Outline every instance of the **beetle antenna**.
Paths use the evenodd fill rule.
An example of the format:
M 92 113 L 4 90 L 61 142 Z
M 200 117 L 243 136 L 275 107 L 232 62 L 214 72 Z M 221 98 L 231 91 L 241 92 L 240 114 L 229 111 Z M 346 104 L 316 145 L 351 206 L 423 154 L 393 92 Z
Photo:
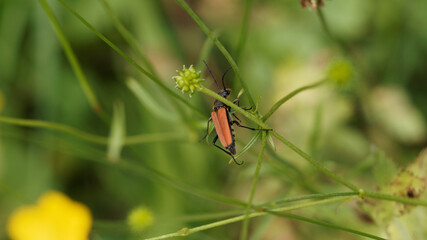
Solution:
M 214 76 L 205 60 L 203 60 L 203 61 L 207 68 L 210 74 L 219 90 L 221 90 L 220 86 L 219 85 Z
M 224 90 L 226 89 L 224 80 L 226 75 L 231 68 L 232 70 L 232 66 L 229 66 L 224 73 L 222 77 L 222 82 Z

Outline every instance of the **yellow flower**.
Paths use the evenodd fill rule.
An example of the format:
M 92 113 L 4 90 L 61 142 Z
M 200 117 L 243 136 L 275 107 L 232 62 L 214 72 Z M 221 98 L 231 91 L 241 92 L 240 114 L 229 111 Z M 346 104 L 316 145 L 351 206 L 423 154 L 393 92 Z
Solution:
M 127 222 L 130 227 L 132 231 L 139 232 L 143 230 L 152 225 L 154 221 L 154 217 L 151 211 L 145 207 L 141 206 L 138 207 L 133 209 L 129 214 L 127 218 Z
M 87 240 L 92 223 L 92 219 L 90 211 L 86 206 L 70 199 L 65 195 L 59 192 L 51 191 L 39 198 L 37 205 L 21 207 L 13 212 L 9 219 L 7 226 L 7 230 L 9 235 L 12 240 Z

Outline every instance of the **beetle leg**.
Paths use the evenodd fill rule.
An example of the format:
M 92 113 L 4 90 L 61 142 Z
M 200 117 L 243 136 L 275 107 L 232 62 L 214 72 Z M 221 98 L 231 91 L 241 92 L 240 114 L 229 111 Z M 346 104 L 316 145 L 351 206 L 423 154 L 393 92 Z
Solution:
M 240 105 L 239 98 L 237 98 L 232 102 L 235 104 L 240 107 Z M 248 107 L 250 108 L 241 108 L 246 111 L 252 110 L 252 107 Z
M 237 99 L 233 100 L 233 103 L 237 105 L 237 106 L 241 106 L 239 104 L 239 98 L 235 98 Z
M 216 143 L 218 139 L 218 135 L 216 135 L 212 142 L 213 145 L 221 150 L 232 157 L 233 160 L 237 165 L 241 165 L 245 162 L 242 161 L 241 163 L 238 163 L 231 152 L 228 151 L 222 148 L 216 144 Z
M 238 120 L 240 122 L 242 121 L 233 113 L 232 116 Z
M 268 131 L 270 131 L 273 129 L 259 129 L 253 128 L 246 126 L 241 125 L 238 121 L 233 121 L 232 124 L 235 124 L 240 127 L 252 130 Z
M 212 120 L 212 117 L 210 117 L 207 123 L 207 127 L 205 136 L 199 141 L 204 141 L 202 140 L 206 139 L 207 135 L 208 137 L 209 131 L 209 125 Z

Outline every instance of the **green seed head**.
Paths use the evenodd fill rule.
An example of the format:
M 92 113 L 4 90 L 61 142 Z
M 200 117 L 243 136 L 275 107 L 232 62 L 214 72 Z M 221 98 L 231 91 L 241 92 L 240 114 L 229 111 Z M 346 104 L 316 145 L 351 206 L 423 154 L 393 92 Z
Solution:
M 184 64 L 182 71 L 177 70 L 178 76 L 173 76 L 172 79 L 174 79 L 176 83 L 175 87 L 179 89 L 184 93 L 189 93 L 190 97 L 192 96 L 192 95 L 195 91 L 196 90 L 201 88 L 201 84 L 200 84 L 204 79 L 201 78 L 201 73 L 200 71 L 196 71 L 194 67 L 192 65 L 188 68 L 187 69 Z

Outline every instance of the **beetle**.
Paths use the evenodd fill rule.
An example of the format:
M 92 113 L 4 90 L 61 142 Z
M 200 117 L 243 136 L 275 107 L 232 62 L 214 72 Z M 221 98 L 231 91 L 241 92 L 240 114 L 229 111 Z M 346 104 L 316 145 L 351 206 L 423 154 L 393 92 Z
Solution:
M 234 130 L 232 126 L 234 124 L 240 127 L 252 130 L 261 130 L 268 131 L 271 129 L 257 129 L 242 125 L 238 122 L 240 121 L 235 114 L 231 114 L 231 107 L 222 102 L 216 99 L 213 105 L 213 110 L 209 119 L 207 123 L 207 127 L 206 134 L 202 139 L 202 140 L 206 138 L 209 134 L 209 130 L 210 122 L 213 122 L 216 131 L 216 135 L 212 142 L 213 145 L 232 157 L 233 161 L 238 165 L 244 164 L 237 162 L 233 155 L 236 154 L 235 143 L 235 139 Z M 205 61 L 203 60 L 211 76 L 219 90 L 218 94 L 222 97 L 227 98 L 231 93 L 231 89 L 225 87 L 224 79 L 226 74 L 231 68 L 230 66 L 224 73 L 222 77 L 222 82 L 223 88 L 220 87 L 209 67 Z M 216 144 L 218 138 L 224 148 L 223 148 Z M 238 105 L 239 101 L 239 97 L 232 102 Z M 236 118 L 239 121 L 233 120 L 232 116 Z M 250 110 L 250 108 L 244 110 Z

